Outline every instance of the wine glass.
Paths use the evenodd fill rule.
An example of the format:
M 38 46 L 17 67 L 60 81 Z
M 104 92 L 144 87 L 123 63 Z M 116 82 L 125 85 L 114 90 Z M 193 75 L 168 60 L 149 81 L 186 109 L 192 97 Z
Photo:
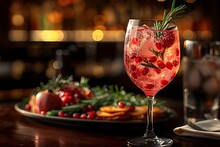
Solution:
M 168 146 L 172 145 L 173 141 L 167 138 L 160 138 L 154 133 L 153 120 L 153 104 L 154 98 L 157 92 L 169 84 L 177 74 L 180 64 L 180 50 L 179 33 L 177 27 L 174 23 L 169 25 L 169 27 L 165 30 L 157 30 L 155 26 L 160 20 L 148 20 L 134 19 L 130 19 L 127 28 L 125 37 L 124 50 L 124 63 L 125 69 L 129 77 L 135 85 L 139 87 L 143 91 L 146 96 L 148 103 L 146 133 L 141 137 L 129 140 L 128 141 L 128 146 Z

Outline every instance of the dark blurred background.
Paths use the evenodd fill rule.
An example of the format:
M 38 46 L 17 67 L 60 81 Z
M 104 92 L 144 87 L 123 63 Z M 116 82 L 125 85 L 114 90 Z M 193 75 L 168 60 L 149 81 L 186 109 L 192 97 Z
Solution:
M 124 86 L 127 91 L 141 92 L 129 79 L 124 71 L 123 62 L 123 44 L 126 27 L 129 18 L 162 18 L 163 10 L 170 8 L 172 0 L 9 0 L 5 1 L 1 0 L 0 5 L 1 20 L 0 27 L 0 90 L 36 88 L 41 81 L 46 82 L 59 73 L 66 75 L 73 75 L 75 80 L 79 80 L 81 76 L 85 76 L 89 78 L 92 86 L 108 84 L 117 84 L 120 86 Z M 183 41 L 187 39 L 212 40 L 220 40 L 219 19 L 220 17 L 219 0 L 177 0 L 177 5 L 184 4 L 188 6 L 185 15 L 176 22 L 180 30 L 181 44 L 183 51 Z M 182 98 L 182 84 L 181 69 L 172 83 L 158 93 L 159 96 Z

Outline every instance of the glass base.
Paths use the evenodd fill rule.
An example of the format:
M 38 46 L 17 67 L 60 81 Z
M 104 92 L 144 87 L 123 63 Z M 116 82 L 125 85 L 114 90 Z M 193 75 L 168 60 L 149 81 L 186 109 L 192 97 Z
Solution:
M 174 142 L 170 139 L 166 138 L 159 138 L 151 139 L 147 139 L 143 137 L 138 137 L 140 138 L 136 138 L 128 140 L 127 143 L 128 147 L 144 147 L 142 146 L 147 147 L 145 146 L 150 147 L 168 147 L 172 145 L 173 143 Z

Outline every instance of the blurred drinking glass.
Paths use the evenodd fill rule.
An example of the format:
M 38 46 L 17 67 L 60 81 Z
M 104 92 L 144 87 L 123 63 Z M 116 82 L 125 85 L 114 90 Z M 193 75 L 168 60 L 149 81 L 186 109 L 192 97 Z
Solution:
M 197 121 L 206 119 L 207 114 L 209 117 L 216 118 L 218 117 L 219 101 L 220 79 L 220 42 L 216 41 L 198 41 L 186 40 L 184 43 L 185 51 L 183 54 L 182 63 L 183 73 L 184 107 L 184 116 L 185 122 L 190 121 L 196 122 Z

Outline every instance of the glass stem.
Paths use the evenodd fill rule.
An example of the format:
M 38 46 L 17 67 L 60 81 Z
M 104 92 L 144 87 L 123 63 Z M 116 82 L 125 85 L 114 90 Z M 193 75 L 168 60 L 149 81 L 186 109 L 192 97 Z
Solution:
M 147 120 L 146 133 L 144 135 L 145 140 L 148 141 L 152 141 L 157 138 L 156 134 L 154 133 L 153 118 L 153 106 L 154 96 L 147 96 L 148 103 L 147 116 Z

